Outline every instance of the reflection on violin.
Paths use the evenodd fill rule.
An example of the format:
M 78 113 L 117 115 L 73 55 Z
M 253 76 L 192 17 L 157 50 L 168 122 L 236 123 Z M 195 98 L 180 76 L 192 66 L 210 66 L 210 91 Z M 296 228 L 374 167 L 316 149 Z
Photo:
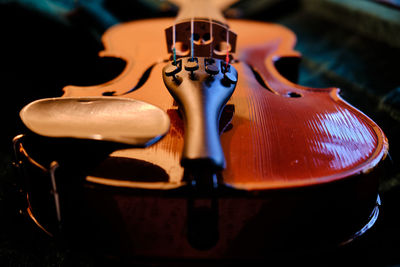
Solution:
M 270 248 L 333 246 L 350 239 L 365 225 L 373 225 L 377 202 L 377 166 L 386 157 L 388 142 L 383 132 L 373 121 L 339 97 L 337 88 L 310 88 L 298 85 L 282 74 L 294 72 L 300 55 L 293 49 L 296 39 L 295 35 L 285 27 L 275 24 L 238 20 L 226 21 L 217 7 L 212 7 L 213 2 L 198 0 L 189 2 L 183 1 L 177 19 L 164 18 L 129 22 L 112 27 L 103 36 L 104 49 L 99 56 L 120 58 L 127 62 L 125 68 L 115 79 L 103 84 L 90 86 L 67 86 L 61 99 L 71 97 L 127 98 L 157 106 L 169 116 L 171 123 L 169 130 L 161 140 L 144 148 L 125 147 L 114 151 L 75 178 L 84 181 L 80 196 L 71 196 L 64 188 L 65 214 L 64 231 L 68 232 L 68 222 L 75 221 L 75 211 L 68 208 L 81 201 L 80 210 L 102 220 L 102 226 L 84 225 L 84 229 L 91 232 L 104 231 L 117 238 L 122 249 L 137 257 L 233 259 L 231 258 L 266 258 Z M 60 176 L 59 183 L 68 185 L 68 177 L 73 175 L 76 163 L 74 157 L 59 157 L 48 149 L 46 158 L 68 166 L 68 172 Z M 31 189 L 32 209 L 39 214 L 39 193 Z M 30 146 L 22 140 L 20 146 Z M 166 45 L 160 44 L 166 38 Z M 107 202 L 104 206 L 95 205 Z

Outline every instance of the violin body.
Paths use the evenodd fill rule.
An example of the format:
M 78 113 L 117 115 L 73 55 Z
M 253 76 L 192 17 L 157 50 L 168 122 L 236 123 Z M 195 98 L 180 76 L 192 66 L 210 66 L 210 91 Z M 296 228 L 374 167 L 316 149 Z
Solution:
M 64 231 L 76 233 L 75 238 L 95 241 L 102 249 L 118 242 L 118 249 L 136 257 L 184 258 L 261 258 L 269 256 L 268 249 L 290 247 L 317 247 L 321 244 L 335 246 L 353 237 L 355 233 L 371 220 L 370 216 L 376 208 L 378 183 L 378 165 L 385 157 L 388 150 L 388 142 L 382 130 L 368 117 L 341 99 L 337 88 L 316 89 L 299 86 L 282 75 L 285 71 L 295 74 L 300 54 L 293 50 L 296 40 L 295 34 L 281 25 L 239 20 L 228 21 L 230 26 L 238 36 L 235 59 L 230 63 L 238 72 L 237 86 L 220 116 L 219 131 L 226 167 L 215 175 L 221 187 L 210 194 L 193 188 L 181 160 L 185 133 L 184 122 L 177 103 L 166 88 L 161 74 L 163 68 L 171 58 L 163 41 L 165 37 L 164 29 L 173 23 L 173 19 L 152 19 L 121 24 L 110 28 L 103 36 L 104 49 L 99 56 L 121 58 L 127 63 L 124 71 L 116 78 L 104 84 L 84 87 L 65 86 L 63 97 L 97 96 L 125 97 L 150 103 L 162 109 L 169 115 L 171 122 L 170 130 L 162 140 L 146 148 L 125 148 L 109 151 L 99 158 L 88 160 L 96 152 L 87 150 L 78 158 L 85 163 L 77 163 L 77 158 L 67 159 L 66 155 L 73 152 L 62 146 L 54 153 L 54 140 L 49 146 L 44 140 L 39 147 L 27 141 L 16 141 L 16 150 L 29 174 L 30 212 L 44 228 L 56 230 L 53 206 L 43 208 L 51 197 L 47 190 L 51 188 L 49 178 L 38 181 L 37 176 L 49 177 L 51 172 L 37 166 L 50 166 L 51 161 L 58 161 L 61 167 L 65 164 L 64 173 L 59 168 L 58 189 L 65 204 L 61 208 L 65 218 Z M 77 184 L 81 189 L 72 198 L 71 191 Z M 279 63 L 286 69 L 276 70 Z M 71 230 L 79 224 L 80 231 Z
M 382 131 L 367 117 L 341 99 L 336 88 L 320 89 L 302 87 L 287 80 L 275 69 L 274 62 L 283 57 L 300 57 L 293 49 L 296 38 L 288 29 L 278 25 L 245 21 L 231 21 L 230 24 L 240 37 L 237 46 L 237 57 L 239 61 L 233 65 L 238 68 L 239 78 L 237 88 L 228 103 L 234 106 L 235 110 L 231 123 L 233 127 L 220 135 L 228 166 L 222 174 L 224 183 L 238 189 L 253 190 L 260 190 L 304 186 L 334 181 L 370 170 L 384 157 L 387 149 L 387 142 Z M 100 56 L 120 57 L 127 62 L 124 72 L 113 80 L 105 84 L 91 87 L 77 87 L 71 86 L 64 88 L 64 96 L 99 96 L 112 91 L 114 95 L 127 97 L 151 103 L 172 114 L 177 108 L 173 98 L 165 88 L 160 72 L 168 57 L 165 46 L 159 44 L 159 40 L 163 40 L 163 29 L 174 21 L 164 19 L 134 22 L 112 28 L 104 36 L 105 51 L 101 52 Z M 161 141 L 151 148 L 151 155 L 165 155 L 151 162 L 164 167 L 170 178 L 169 183 L 180 185 L 184 170 L 180 167 L 180 156 L 183 144 L 183 125 L 174 113 L 170 133 Z M 120 156 L 147 159 L 149 153 L 134 149 L 134 151 L 115 152 L 114 156 Z M 141 88 L 127 94 L 139 81 L 143 73 L 155 64 L 150 76 Z M 256 70 L 268 89 L 264 87 L 255 77 L 251 68 Z

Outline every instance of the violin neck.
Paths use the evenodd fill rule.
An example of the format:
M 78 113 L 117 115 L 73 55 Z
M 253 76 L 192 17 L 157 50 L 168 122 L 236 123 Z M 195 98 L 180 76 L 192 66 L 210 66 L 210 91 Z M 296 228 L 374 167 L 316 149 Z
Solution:
M 229 0 L 221 0 L 217 1 L 207 0 L 176 0 L 172 1 L 179 6 L 179 12 L 177 18 L 177 22 L 187 21 L 193 19 L 203 19 L 216 21 L 223 24 L 226 24 L 226 21 L 222 13 L 222 10 L 227 7 L 235 1 Z

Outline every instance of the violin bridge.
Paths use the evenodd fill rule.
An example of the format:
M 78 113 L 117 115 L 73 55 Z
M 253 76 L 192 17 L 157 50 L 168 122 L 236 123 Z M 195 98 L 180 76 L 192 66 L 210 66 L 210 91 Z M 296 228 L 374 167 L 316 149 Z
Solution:
M 165 30 L 166 36 L 167 48 L 168 52 L 176 56 L 176 58 L 186 57 L 192 54 L 191 47 L 193 47 L 193 57 L 211 57 L 219 59 L 225 59 L 228 53 L 230 61 L 232 58 L 232 53 L 235 53 L 236 49 L 236 43 L 237 35 L 228 28 L 228 26 L 218 22 L 206 19 L 195 19 L 193 22 L 193 44 L 192 40 L 191 20 L 181 22 L 175 25 L 170 27 Z

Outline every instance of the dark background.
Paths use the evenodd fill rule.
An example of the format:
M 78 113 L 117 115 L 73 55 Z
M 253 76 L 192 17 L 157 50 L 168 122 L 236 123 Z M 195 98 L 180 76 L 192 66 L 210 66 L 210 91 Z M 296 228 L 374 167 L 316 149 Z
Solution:
M 111 265 L 116 263 L 90 256 L 83 252 L 59 244 L 38 231 L 28 219 L 19 213 L 18 198 L 18 178 L 13 166 L 12 138 L 23 131 L 19 121 L 18 112 L 26 104 L 36 99 L 61 95 L 61 88 L 68 84 L 80 85 L 99 84 L 114 78 L 124 67 L 124 61 L 113 59 L 100 59 L 97 53 L 103 49 L 100 38 L 105 29 L 116 23 L 138 19 L 165 16 L 175 16 L 177 8 L 158 1 L 96 0 L 76 1 L 60 0 L 46 1 L 0 1 L 0 81 L 2 94 L 0 144 L 0 266 L 88 266 Z M 295 49 L 303 54 L 299 72 L 299 84 L 315 87 L 339 87 L 343 98 L 361 110 L 379 124 L 389 138 L 390 154 L 385 166 L 385 174 L 381 178 L 380 193 L 383 203 L 378 223 L 365 235 L 350 245 L 316 256 L 311 252 L 301 260 L 321 266 L 332 266 L 352 264 L 363 266 L 400 266 L 400 174 L 399 170 L 400 154 L 399 136 L 400 126 L 400 11 L 395 7 L 368 1 L 336 1 L 330 0 L 272 1 L 241 1 L 226 12 L 228 16 L 279 23 L 288 27 L 296 33 L 299 41 Z M 298 264 L 297 259 L 291 258 L 289 253 L 282 258 L 282 263 Z

